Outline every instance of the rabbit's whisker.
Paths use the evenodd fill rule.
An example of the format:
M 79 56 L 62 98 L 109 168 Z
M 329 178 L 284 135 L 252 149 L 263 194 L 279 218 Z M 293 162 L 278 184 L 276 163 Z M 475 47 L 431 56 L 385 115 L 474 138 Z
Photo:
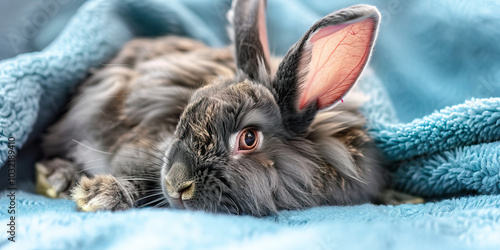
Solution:
M 148 206 L 157 202 L 161 200 L 165 199 L 165 197 L 161 197 L 159 198 L 154 200 L 140 206 L 138 207 L 141 208 Z
M 134 178 L 126 178 L 118 177 L 122 180 L 129 181 L 157 181 L 157 179 L 141 178 L 140 177 Z
M 165 153 L 165 152 L 161 150 L 157 147 L 153 145 L 150 141 L 146 140 L 146 139 L 139 136 L 137 136 L 138 139 L 144 142 L 150 146 L 151 146 L 151 149 L 155 150 L 161 154 L 164 155 Z
M 140 150 L 136 148 L 124 147 L 120 147 L 120 149 L 133 150 L 146 154 L 154 158 L 155 159 L 160 160 L 160 162 L 156 162 L 154 163 L 161 164 L 166 163 L 163 159 L 152 153 L 146 151 Z
M 162 195 L 164 194 L 162 193 L 153 193 L 155 194 L 148 195 L 137 200 L 135 201 L 138 202 L 148 198 L 157 196 Z
M 78 141 L 74 139 L 72 141 L 90 150 L 95 152 L 104 154 L 108 155 L 112 155 L 111 153 L 103 151 L 93 148 Z
M 164 201 L 162 201 L 154 206 L 156 209 L 156 207 L 160 207 L 160 208 L 164 207 L 168 205 L 168 203 L 165 199 Z

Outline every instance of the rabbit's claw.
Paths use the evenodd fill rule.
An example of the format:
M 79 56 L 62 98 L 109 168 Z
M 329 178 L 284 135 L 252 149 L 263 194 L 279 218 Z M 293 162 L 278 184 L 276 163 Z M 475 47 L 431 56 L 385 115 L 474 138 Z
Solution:
M 68 161 L 58 158 L 54 158 L 54 159 L 46 161 L 36 163 L 36 188 L 38 193 L 46 196 L 52 198 L 69 198 L 70 194 L 70 191 L 76 183 L 76 181 L 78 178 L 78 171 L 74 164 Z
M 398 191 L 390 189 L 387 189 L 380 193 L 379 197 L 378 198 L 381 204 L 390 205 L 412 204 L 418 204 L 425 203 L 425 201 L 423 198 L 415 196 Z

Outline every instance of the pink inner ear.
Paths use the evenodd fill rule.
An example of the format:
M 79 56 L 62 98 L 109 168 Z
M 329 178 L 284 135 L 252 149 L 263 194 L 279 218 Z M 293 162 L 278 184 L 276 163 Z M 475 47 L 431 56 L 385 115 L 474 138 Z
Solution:
M 309 41 L 312 45 L 311 60 L 308 66 L 308 72 L 302 86 L 302 92 L 299 104 L 299 109 L 303 109 L 310 103 L 316 100 L 319 109 L 326 108 L 342 98 L 351 88 L 361 73 L 369 57 L 375 26 L 375 20 L 368 18 L 361 21 L 350 24 L 342 24 L 323 28 L 314 34 Z
M 269 63 L 270 55 L 268 41 L 267 30 L 266 23 L 265 4 L 264 0 L 260 0 L 259 8 L 258 13 L 258 24 L 259 38 L 264 51 L 264 54 L 266 58 L 263 58 Z

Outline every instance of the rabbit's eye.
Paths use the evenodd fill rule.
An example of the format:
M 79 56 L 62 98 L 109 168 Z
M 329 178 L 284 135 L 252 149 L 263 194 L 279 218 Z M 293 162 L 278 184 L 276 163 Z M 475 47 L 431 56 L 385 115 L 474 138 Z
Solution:
M 248 152 L 253 150 L 258 147 L 257 146 L 259 142 L 259 133 L 255 129 L 249 128 L 247 128 L 242 130 L 239 134 L 238 139 L 238 151 L 244 151 Z

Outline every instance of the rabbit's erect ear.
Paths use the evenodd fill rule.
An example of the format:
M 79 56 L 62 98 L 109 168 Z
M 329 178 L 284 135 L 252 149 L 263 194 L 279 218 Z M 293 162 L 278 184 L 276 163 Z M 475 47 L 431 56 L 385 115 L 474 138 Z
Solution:
M 232 24 L 232 30 L 230 30 L 234 44 L 236 63 L 239 70 L 238 74 L 244 73 L 251 79 L 257 80 L 268 79 L 270 70 L 268 62 L 269 60 L 269 48 L 267 34 L 265 11 L 266 0 L 234 0 L 232 8 L 227 17 Z
M 375 7 L 367 5 L 356 5 L 330 14 L 314 24 L 294 46 L 290 49 L 280 65 L 273 83 L 276 93 L 276 98 L 282 111 L 289 121 L 295 123 L 301 123 L 308 124 L 318 110 L 330 107 L 339 101 L 352 87 L 362 72 L 371 54 L 377 31 L 380 15 Z

